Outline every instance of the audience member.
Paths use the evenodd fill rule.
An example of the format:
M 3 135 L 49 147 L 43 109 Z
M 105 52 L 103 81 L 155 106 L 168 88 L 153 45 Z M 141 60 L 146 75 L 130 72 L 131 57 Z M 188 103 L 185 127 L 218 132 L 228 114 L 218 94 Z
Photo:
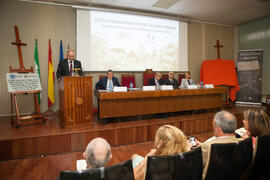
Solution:
M 192 79 L 191 78 L 190 72 L 189 71 L 185 73 L 185 78 L 183 78 L 181 82 L 181 86 L 179 87 L 183 88 L 187 88 L 189 84 L 190 85 L 193 85 L 194 83 Z
M 270 119 L 267 113 L 262 109 L 249 109 L 245 111 L 244 110 L 243 115 L 244 119 L 243 120 L 244 127 L 246 131 L 246 133 L 241 135 L 242 138 L 252 137 L 254 153 L 255 156 L 256 150 L 255 148 L 256 144 L 256 137 L 262 135 L 270 135 Z
M 174 89 L 178 89 L 179 87 L 179 83 L 178 82 L 174 77 L 174 72 L 172 71 L 171 70 L 168 74 L 168 79 L 167 79 L 163 82 L 167 85 L 172 85 Z
M 153 86 L 157 85 L 158 82 L 160 84 L 158 85 L 163 85 L 164 83 L 162 79 L 161 80 L 162 76 L 160 72 L 156 72 L 155 77 L 150 79 L 149 80 L 148 85 L 152 85 Z
M 204 166 L 203 175 L 203 179 L 204 179 L 208 168 L 210 155 L 211 149 L 211 145 L 217 143 L 228 143 L 237 142 L 243 140 L 242 138 L 236 138 L 234 132 L 236 130 L 237 124 L 235 116 L 229 112 L 225 111 L 219 111 L 221 112 L 217 112 L 213 120 L 213 130 L 214 136 L 203 143 L 200 144 L 200 145 L 202 149 L 203 161 L 203 168 Z
M 270 135 L 270 119 L 267 113 L 262 109 L 249 109 L 243 112 L 244 119 L 243 120 L 244 127 L 247 131 L 247 135 L 255 137 L 261 135 Z
M 169 125 L 162 125 L 157 131 L 155 137 L 154 146 L 155 148 L 150 151 L 144 158 L 136 154 L 135 153 L 132 157 L 134 170 L 134 174 L 135 180 L 140 180 L 144 178 L 144 176 L 146 168 L 147 156 L 151 156 L 174 155 L 180 153 L 190 150 L 190 148 L 187 142 L 188 142 L 185 136 L 181 130 L 173 126 Z
M 87 167 L 88 169 L 92 169 L 96 168 L 105 167 L 106 164 L 112 157 L 110 144 L 104 139 L 99 137 L 94 139 L 88 144 L 84 153 L 84 158 L 86 159 Z
M 110 89 L 110 85 L 113 90 L 113 87 L 118 86 L 120 86 L 120 84 L 117 78 L 113 76 L 115 75 L 114 74 L 112 70 L 108 70 L 107 72 L 107 76 L 101 79 L 96 83 L 95 88 L 97 90 L 101 89 L 103 90 Z

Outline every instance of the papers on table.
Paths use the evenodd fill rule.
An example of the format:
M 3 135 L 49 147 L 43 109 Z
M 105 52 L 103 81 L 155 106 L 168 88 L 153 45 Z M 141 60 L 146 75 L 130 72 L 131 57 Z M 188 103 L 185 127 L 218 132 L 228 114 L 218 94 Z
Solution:
M 204 88 L 214 88 L 214 85 L 212 84 L 206 84 L 205 83 Z
M 171 85 L 161 85 L 160 88 L 162 90 L 173 90 L 173 86 Z
M 196 85 L 188 85 L 187 89 L 198 89 L 198 86 Z
M 125 86 L 120 86 L 118 87 L 114 87 L 113 90 L 115 92 L 127 92 L 127 87 Z
M 76 163 L 77 168 L 78 172 L 80 170 L 86 170 L 87 166 L 86 160 L 82 159 L 81 160 L 77 160 Z
M 236 130 L 235 129 L 235 133 L 236 133 L 242 137 L 247 134 L 247 130 L 243 127 L 241 128 L 240 128 Z
M 143 86 L 142 90 L 145 91 L 152 91 L 156 90 L 156 87 L 154 86 Z

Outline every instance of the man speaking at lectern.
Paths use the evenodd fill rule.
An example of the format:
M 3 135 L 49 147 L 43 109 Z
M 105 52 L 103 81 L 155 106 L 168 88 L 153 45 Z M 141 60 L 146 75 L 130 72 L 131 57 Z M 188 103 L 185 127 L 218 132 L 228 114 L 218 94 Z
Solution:
M 77 60 L 75 60 L 75 51 L 73 50 L 68 50 L 67 53 L 67 58 L 59 61 L 58 67 L 57 70 L 57 78 L 58 82 L 60 80 L 62 76 L 72 76 L 73 74 L 73 70 L 76 69 L 79 76 L 82 76 L 83 74 L 81 64 L 81 62 Z

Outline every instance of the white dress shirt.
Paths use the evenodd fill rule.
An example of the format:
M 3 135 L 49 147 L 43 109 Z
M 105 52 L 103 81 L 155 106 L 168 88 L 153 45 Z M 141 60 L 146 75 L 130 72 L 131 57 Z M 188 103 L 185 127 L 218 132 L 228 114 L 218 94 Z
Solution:
M 107 85 L 106 89 L 108 90 L 110 86 L 110 82 L 113 90 L 113 84 L 112 80 L 107 79 L 109 80 L 107 80 Z

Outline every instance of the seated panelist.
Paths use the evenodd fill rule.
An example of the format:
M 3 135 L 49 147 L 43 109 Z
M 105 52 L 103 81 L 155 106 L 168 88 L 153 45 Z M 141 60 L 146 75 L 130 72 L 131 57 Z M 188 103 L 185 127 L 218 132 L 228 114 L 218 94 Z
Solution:
M 101 79 L 96 83 L 95 88 L 97 90 L 102 89 L 100 90 L 104 90 L 109 89 L 111 83 L 112 88 L 116 86 L 121 86 L 117 78 L 113 76 L 115 75 L 114 74 L 112 70 L 108 70 L 107 72 L 107 76 Z
M 149 80 L 148 85 L 150 86 L 154 86 L 158 83 L 156 82 L 159 82 L 159 85 L 163 85 L 164 83 L 162 79 L 161 78 L 162 76 L 160 72 L 156 72 L 155 77 L 150 79 Z
M 172 85 L 174 89 L 178 89 L 179 87 L 179 83 L 178 82 L 174 77 L 174 72 L 172 71 L 171 70 L 168 74 L 168 79 L 167 79 L 163 82 L 167 85 Z
M 79 76 L 82 76 L 83 74 L 81 64 L 81 62 L 77 60 L 75 60 L 75 51 L 73 50 L 68 50 L 67 53 L 67 58 L 59 61 L 59 62 L 56 75 L 57 75 L 57 79 L 58 81 L 60 80 L 62 76 L 72 76 L 75 68 L 76 70 L 77 68 L 77 72 Z
M 179 87 L 183 88 L 187 88 L 189 84 L 190 85 L 194 85 L 194 83 L 192 79 L 191 80 L 190 72 L 189 71 L 185 73 L 185 78 L 183 78 L 181 82 L 181 86 Z

